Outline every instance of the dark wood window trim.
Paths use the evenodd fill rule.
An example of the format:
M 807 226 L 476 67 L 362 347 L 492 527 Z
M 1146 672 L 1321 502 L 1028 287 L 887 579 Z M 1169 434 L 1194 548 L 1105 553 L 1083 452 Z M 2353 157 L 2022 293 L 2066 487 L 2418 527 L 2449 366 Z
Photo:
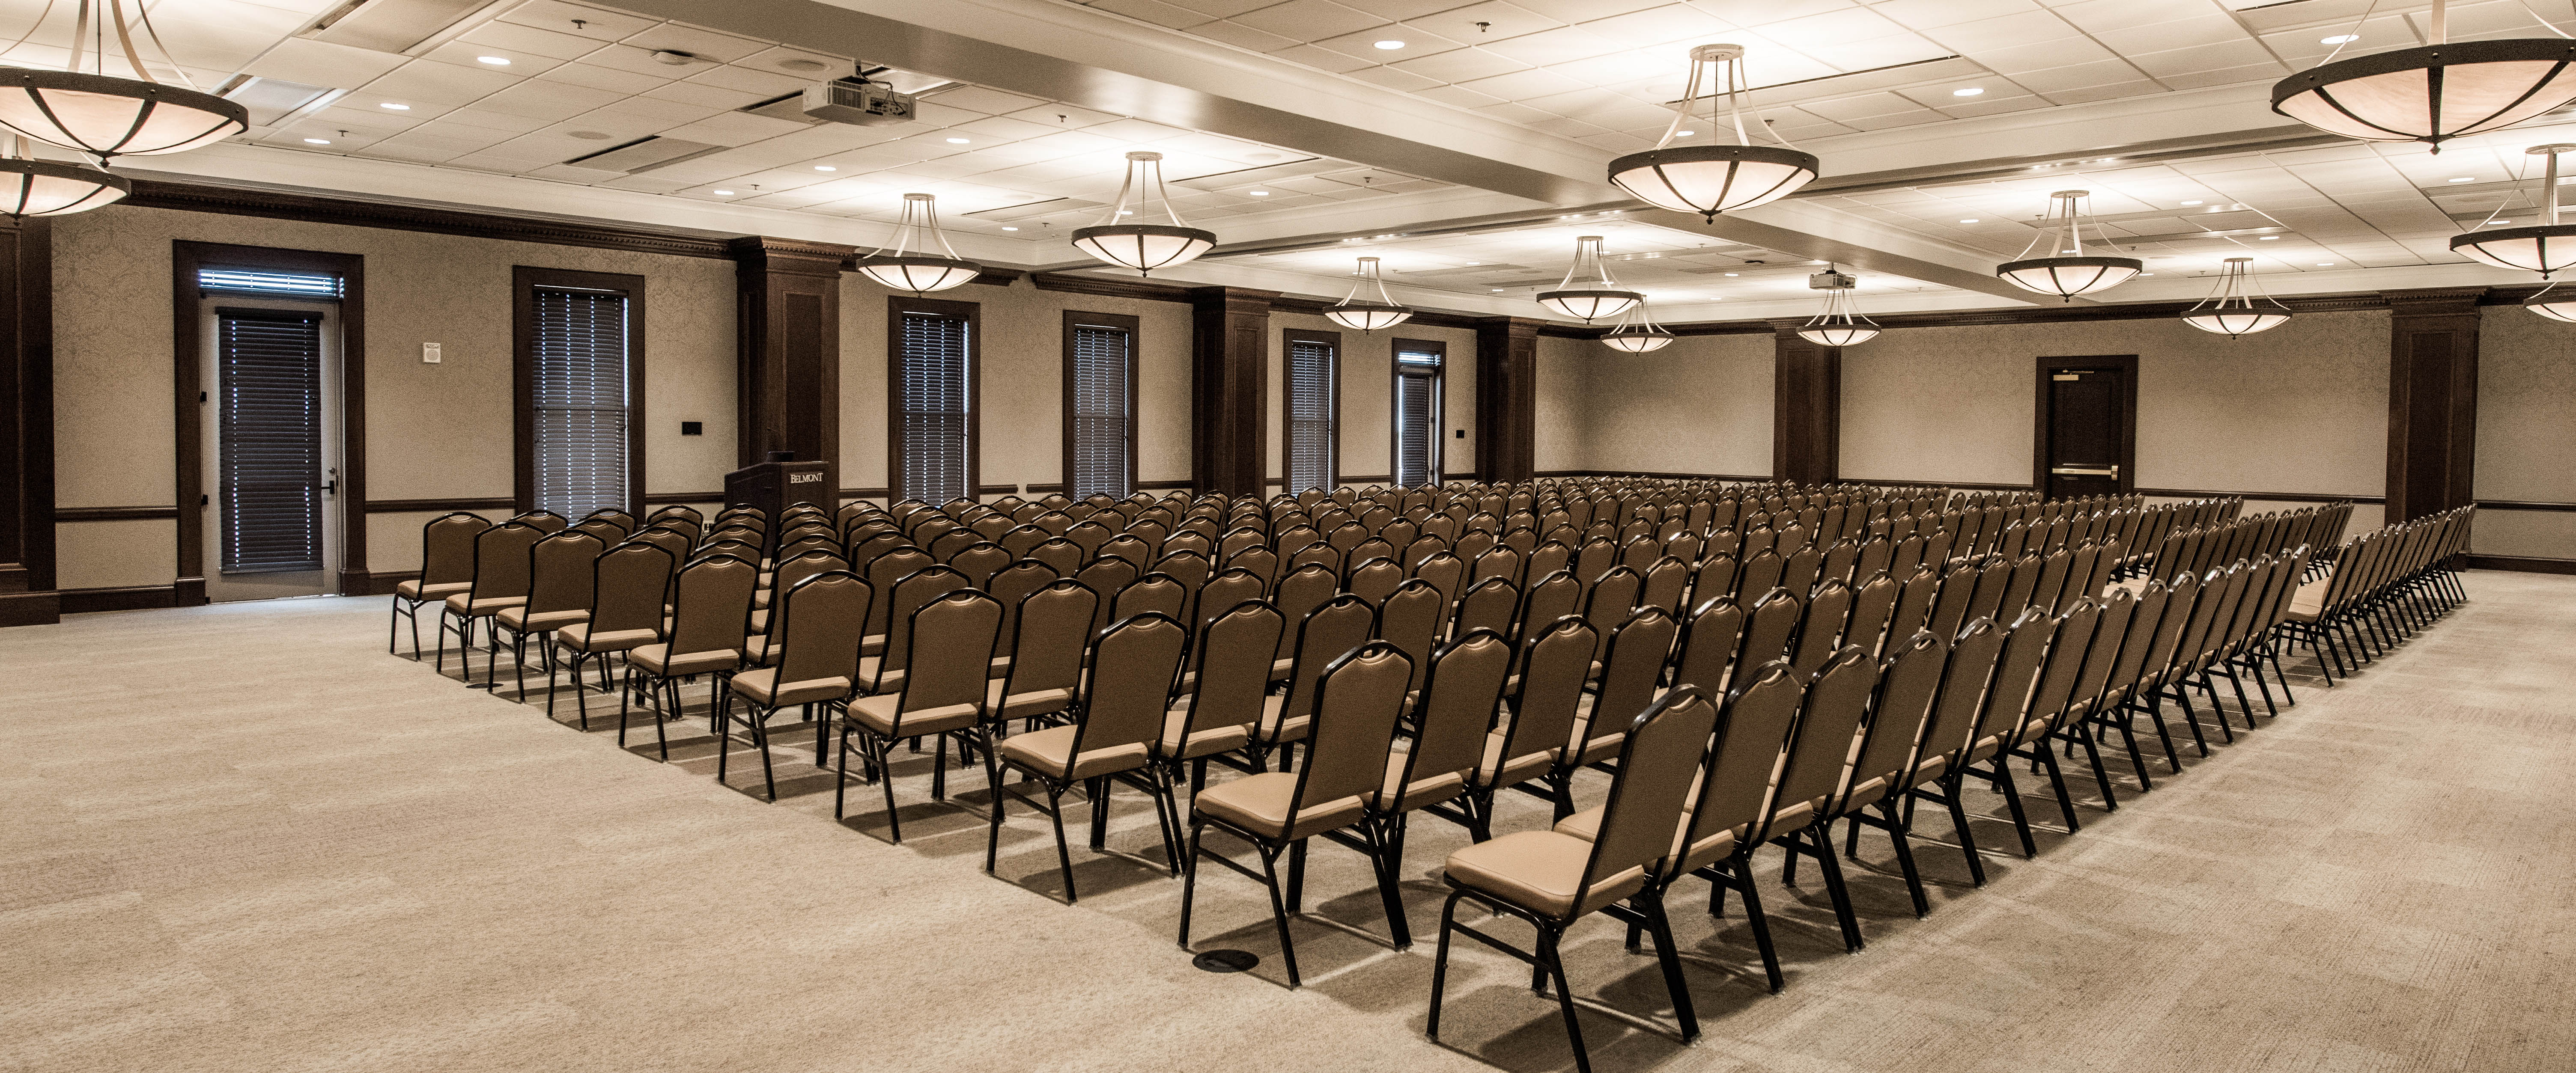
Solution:
M 640 517 L 644 513 L 647 359 L 646 276 L 513 266 L 513 325 L 514 499 L 517 511 L 535 508 L 534 389 L 535 288 L 546 286 L 622 292 L 628 301 L 627 357 L 629 393 L 628 416 L 628 490 L 626 510 Z
M 2089 367 L 2116 367 L 2123 371 L 2123 396 L 2120 402 L 2125 415 L 2120 447 L 2118 488 L 2122 494 L 2129 494 L 2137 488 L 2135 460 L 2139 359 L 2137 354 L 2089 356 L 2044 356 L 2036 358 L 2032 489 L 2048 489 L 2048 442 L 2052 413 L 2049 374 L 2058 369 Z
M 1390 484 L 1401 469 L 1401 380 L 1405 375 L 1400 357 L 1404 352 L 1430 353 L 1440 357 L 1440 365 L 1430 375 L 1434 388 L 1433 426 L 1429 431 L 1429 470 L 1432 485 L 1436 486 L 1446 481 L 1444 438 L 1447 434 L 1446 391 L 1447 352 L 1444 341 L 1397 338 L 1392 340 L 1389 352 L 1390 381 L 1389 404 L 1389 458 Z
M 1140 320 L 1137 316 L 1065 310 L 1061 322 L 1062 374 L 1061 426 L 1062 442 L 1059 484 L 1070 488 L 1075 467 L 1074 448 L 1075 346 L 1077 326 L 1120 328 L 1127 333 L 1127 424 L 1126 431 L 1127 485 L 1131 493 L 1136 490 L 1138 478 L 1138 453 L 1137 449 L 1139 394 L 1138 378 L 1141 341 Z
M 335 274 L 343 281 L 340 303 L 340 484 L 336 495 L 342 555 L 335 581 L 340 594 L 363 595 L 372 589 L 366 554 L 365 303 L 363 255 L 174 240 L 172 245 L 174 434 L 176 461 L 176 566 L 172 602 L 175 607 L 207 604 L 204 553 L 204 411 L 200 320 L 207 302 L 197 284 L 201 267 L 220 266 Z
M 902 318 L 905 313 L 923 313 L 964 318 L 967 324 L 968 382 L 968 424 L 967 485 L 981 497 L 980 467 L 982 452 L 980 429 L 982 372 L 986 363 L 980 328 L 980 303 L 911 297 L 896 295 L 888 297 L 886 361 L 886 423 L 888 499 L 902 496 L 903 448 L 900 435 L 902 398 Z
M 1328 477 L 1323 489 L 1328 493 L 1341 485 L 1343 476 L 1339 470 L 1342 400 L 1347 355 L 1343 348 L 1341 332 L 1287 328 L 1282 330 L 1281 365 L 1281 407 L 1279 414 L 1281 433 L 1281 471 L 1283 479 L 1294 471 L 1289 453 L 1293 440 L 1290 434 L 1290 400 L 1293 390 L 1288 371 L 1292 346 L 1298 342 L 1319 343 L 1332 348 L 1333 387 L 1329 403 L 1329 416 L 1332 432 L 1329 442 L 1331 446 L 1325 469 Z

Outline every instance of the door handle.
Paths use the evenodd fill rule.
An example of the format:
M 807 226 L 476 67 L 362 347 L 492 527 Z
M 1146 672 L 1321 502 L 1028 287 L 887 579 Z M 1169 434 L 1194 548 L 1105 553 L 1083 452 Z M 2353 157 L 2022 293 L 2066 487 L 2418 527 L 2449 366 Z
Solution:
M 2093 476 L 2117 478 L 2119 474 L 2119 467 L 2113 466 L 2105 468 L 2085 467 L 2057 467 L 2050 470 L 2051 475 L 2078 476 Z

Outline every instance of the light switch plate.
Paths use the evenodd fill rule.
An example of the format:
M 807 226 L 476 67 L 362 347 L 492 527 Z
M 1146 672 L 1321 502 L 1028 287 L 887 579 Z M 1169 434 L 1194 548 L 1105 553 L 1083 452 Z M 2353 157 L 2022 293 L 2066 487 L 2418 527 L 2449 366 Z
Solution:
M 437 364 L 442 362 L 441 344 L 436 342 L 423 342 L 421 362 L 428 364 Z

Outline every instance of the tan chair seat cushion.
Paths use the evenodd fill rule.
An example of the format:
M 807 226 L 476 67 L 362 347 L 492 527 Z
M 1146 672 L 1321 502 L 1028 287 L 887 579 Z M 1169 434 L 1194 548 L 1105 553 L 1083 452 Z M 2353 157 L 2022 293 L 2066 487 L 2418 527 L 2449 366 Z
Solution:
M 740 664 L 739 648 L 726 648 L 672 655 L 669 643 L 657 643 L 634 648 L 628 658 L 634 666 L 652 675 L 674 677 L 732 669 Z
M 503 608 L 496 617 L 502 626 L 518 632 L 541 632 L 587 621 L 590 612 L 585 609 L 543 612 L 530 615 L 523 606 Z
M 445 607 L 449 613 L 467 617 L 486 617 L 496 615 L 505 608 L 523 606 L 526 602 L 526 597 L 495 597 L 469 601 L 470 592 L 459 592 L 445 598 Z
M 766 634 L 769 630 L 771 616 L 769 611 L 764 607 L 752 611 L 750 615 L 750 622 L 752 631 L 757 634 Z
M 771 638 L 761 635 L 754 635 L 746 638 L 742 652 L 747 665 L 760 666 L 768 664 L 772 660 L 774 646 Z
M 1554 831 L 1521 831 L 1452 852 L 1444 867 L 1449 881 L 1560 921 L 1587 913 L 1632 894 L 1645 884 L 1643 868 L 1629 868 L 1601 882 L 1579 906 L 1576 899 L 1594 845 L 1583 839 Z
M 869 685 L 872 692 L 889 695 L 900 691 L 907 677 L 906 669 L 899 668 L 880 672 L 881 657 L 868 656 L 861 659 L 857 678 L 858 682 Z
M 411 601 L 422 602 L 432 599 L 440 599 L 470 590 L 471 582 L 438 583 L 425 586 L 416 579 L 400 582 L 397 586 L 397 595 Z
M 1259 730 L 1262 741 L 1273 743 L 1302 741 L 1307 737 L 1311 723 L 1311 716 L 1298 716 L 1281 721 L 1286 697 L 1279 695 L 1265 697 Z
M 1617 755 L 1625 739 L 1625 731 L 1614 732 L 1597 738 L 1586 738 L 1589 728 L 1589 719 L 1582 719 L 1577 722 L 1569 744 L 1581 743 L 1577 766 L 1586 765 L 1606 760 Z
M 1017 719 L 1057 713 L 1067 710 L 1074 700 L 1074 691 L 1063 688 L 1030 691 L 1006 695 L 1003 691 L 1008 683 L 1003 678 L 990 681 L 986 703 L 998 719 Z
M 1512 785 L 1524 781 L 1551 766 L 1559 754 L 1559 749 L 1551 748 L 1512 758 L 1508 764 L 1503 763 L 1502 752 L 1507 742 L 1507 731 L 1497 730 L 1489 733 L 1486 748 L 1474 778 L 1475 786 L 1486 787 Z
M 1244 748 L 1249 742 L 1253 728 L 1252 724 L 1237 724 L 1203 728 L 1189 735 L 1185 745 L 1181 740 L 1190 710 L 1190 702 L 1186 700 L 1168 711 L 1163 734 L 1155 744 L 1155 752 L 1168 759 L 1194 759 Z
M 1365 807 L 1360 794 L 1314 806 L 1299 812 L 1292 830 L 1287 817 L 1295 797 L 1298 773 L 1270 772 L 1245 777 L 1208 788 L 1196 797 L 1194 809 L 1248 833 L 1278 841 L 1291 841 L 1349 825 L 1365 816 Z
M 1402 783 L 1410 753 L 1399 752 L 1390 755 L 1384 784 L 1371 795 L 1370 807 L 1382 813 L 1410 811 L 1455 798 L 1467 788 L 1466 771 L 1422 772 L 1409 784 Z
M 782 686 L 777 682 L 778 668 L 764 667 L 738 674 L 731 679 L 731 690 L 759 704 L 770 707 L 780 707 L 839 699 L 846 696 L 851 689 L 848 677 L 838 676 L 789 682 Z
M 557 629 L 557 642 L 576 651 L 587 652 L 625 651 L 659 640 L 659 633 L 651 629 L 618 630 L 594 633 L 590 624 L 584 623 Z
M 861 654 L 870 656 L 881 655 L 883 651 L 887 640 L 886 635 L 880 634 L 864 637 L 861 644 Z
M 901 693 L 886 693 L 857 699 L 848 704 L 849 717 L 878 734 L 908 736 L 939 733 L 970 727 L 981 717 L 981 706 L 972 704 L 961 704 L 921 709 L 902 714 L 899 728 L 896 721 L 901 702 Z
M 1000 754 L 1003 759 L 1059 779 L 1080 780 L 1137 769 L 1149 762 L 1145 743 L 1132 743 L 1109 748 L 1085 750 L 1079 758 L 1068 757 L 1080 727 L 1068 725 L 1026 734 L 1013 735 L 1000 743 Z
M 1293 658 L 1274 660 L 1271 669 L 1271 680 L 1275 682 L 1285 680 L 1293 673 L 1294 662 Z

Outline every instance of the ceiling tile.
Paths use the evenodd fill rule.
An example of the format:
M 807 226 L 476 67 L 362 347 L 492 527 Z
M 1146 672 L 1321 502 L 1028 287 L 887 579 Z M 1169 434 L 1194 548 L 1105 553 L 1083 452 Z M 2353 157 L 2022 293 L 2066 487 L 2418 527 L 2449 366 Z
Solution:
M 1643 48 L 1678 43 L 1701 43 L 1732 28 L 1732 24 L 1687 5 L 1672 4 L 1577 24 L 1583 30 L 1628 48 Z
M 1448 88 L 1438 81 L 1388 66 L 1377 66 L 1350 72 L 1350 77 L 1366 82 L 1408 92 L 1420 92 L 1428 90 L 1444 90 Z
M 1461 83 L 1530 69 L 1528 65 L 1480 48 L 1470 48 L 1420 58 L 1399 61 L 1389 65 L 1399 70 L 1449 83 Z
M 421 58 L 471 69 L 495 70 L 520 78 L 531 77 L 565 61 L 554 57 L 513 49 L 473 44 L 461 41 L 452 41 L 421 54 Z M 490 64 L 482 62 L 486 57 L 507 60 L 507 64 Z
M 620 99 L 618 94 L 560 83 L 529 82 L 489 95 L 476 103 L 479 108 L 552 121 L 568 119 Z
M 1293 46 L 1299 42 L 1294 39 L 1230 21 L 1219 21 L 1192 28 L 1190 32 L 1194 35 L 1258 52 L 1269 52 Z
M 1616 52 L 1623 47 L 1619 42 L 1577 27 L 1561 27 L 1481 46 L 1487 51 L 1506 58 L 1538 66 L 1584 59 Z
M 668 136 L 726 146 L 740 146 L 807 129 L 805 125 L 786 120 L 734 112 L 725 112 L 665 131 Z
M 1344 54 L 1371 64 L 1390 63 L 1400 59 L 1433 55 L 1465 47 L 1462 43 L 1436 34 L 1422 28 L 1399 23 L 1381 26 L 1312 42 L 1315 46 Z M 1382 40 L 1402 41 L 1404 46 L 1398 49 L 1378 49 L 1375 43 Z
M 1485 2 L 1409 19 L 1410 23 L 1473 46 L 1479 46 L 1562 26 L 1564 22 L 1521 5 L 1500 0 Z M 1579 18 L 1594 18 L 1617 13 L 1614 9 L 1581 14 Z
M 552 0 L 532 0 L 499 16 L 500 21 L 568 33 L 602 41 L 613 41 L 654 26 L 657 21 L 630 14 Z M 582 25 L 573 25 L 577 19 Z
M 851 58 L 803 49 L 780 46 L 766 49 L 729 62 L 733 65 L 782 74 L 791 77 L 813 81 L 842 77 L 852 74 L 856 68 Z
M 817 79 L 793 77 L 731 65 L 710 65 L 707 69 L 688 76 L 685 80 L 761 95 L 764 99 L 798 91 Z
M 458 38 L 467 43 L 516 52 L 537 54 L 561 60 L 577 59 L 601 47 L 601 43 L 595 39 L 557 31 L 495 21 L 474 28 Z
M 987 115 L 999 116 L 1036 106 L 1043 102 L 1033 98 L 974 85 L 961 85 L 936 93 L 931 99 L 942 105 Z
M 1581 82 L 1543 69 L 1537 69 L 1500 77 L 1480 79 L 1461 83 L 1465 88 L 1509 99 L 1523 99 L 1590 88 Z
M 2265 63 L 2233 68 L 2160 76 L 2159 81 L 2176 90 L 2249 82 L 2274 82 L 2291 72 L 2277 64 Z
M 2042 10 L 2037 0 L 1888 0 L 1874 5 L 1873 10 L 1899 24 L 1917 30 L 1928 29 L 1991 18 Z
M 739 109 L 765 99 L 760 95 L 713 86 L 686 82 L 670 82 L 645 92 L 645 96 L 669 100 L 711 108 L 727 110 Z
M 665 23 L 624 38 L 620 44 L 649 51 L 660 50 L 679 51 L 720 62 L 730 62 L 762 51 L 771 46 L 762 42 L 677 23 Z
M 1314 46 L 1300 44 L 1280 49 L 1270 54 L 1279 58 L 1327 71 L 1341 73 L 1375 65 L 1376 61 L 1358 58 L 1344 53 L 1331 51 Z
M 354 88 L 391 72 L 409 62 L 407 57 L 291 36 L 278 42 L 269 52 L 244 68 L 245 73 L 327 87 Z
M 2275 73 L 2275 78 L 2292 73 L 2274 60 L 2260 44 L 2250 39 L 2235 42 L 2127 55 L 2128 59 L 2150 75 L 2162 79 L 2167 76 L 2252 66 L 2266 67 Z
M 1212 21 L 1216 16 L 1157 0 L 1090 0 L 1085 6 L 1122 15 L 1169 28 L 1181 29 Z
M 541 80 L 559 82 L 628 95 L 645 93 L 670 83 L 668 79 L 581 63 L 568 63 L 538 75 Z
M 1360 9 L 1324 0 L 1287 0 L 1287 2 L 1232 17 L 1234 23 L 1301 41 L 1349 33 L 1391 21 Z
M 1010 113 L 1007 117 L 1053 127 L 1058 130 L 1077 130 L 1114 120 L 1121 117 L 1060 103 L 1050 103 Z
M 468 104 L 524 81 L 521 77 L 492 68 L 463 67 L 420 58 L 367 84 L 366 91 L 399 100 L 422 100 L 450 104 Z
M 2030 11 L 1951 25 L 1925 31 L 1923 35 L 1957 53 L 1973 55 L 1980 51 L 2013 47 L 2078 36 L 2079 31 L 2055 15 L 2045 11 Z

